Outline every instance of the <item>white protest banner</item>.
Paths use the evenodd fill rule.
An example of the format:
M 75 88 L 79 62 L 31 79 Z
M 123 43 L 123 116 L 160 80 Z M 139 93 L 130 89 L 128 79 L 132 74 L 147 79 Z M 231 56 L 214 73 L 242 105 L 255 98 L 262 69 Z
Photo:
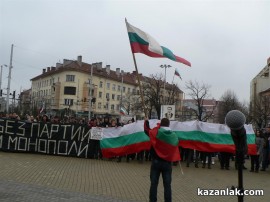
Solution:
M 103 134 L 103 128 L 97 127 L 92 127 L 91 130 L 91 139 L 98 140 L 102 140 Z

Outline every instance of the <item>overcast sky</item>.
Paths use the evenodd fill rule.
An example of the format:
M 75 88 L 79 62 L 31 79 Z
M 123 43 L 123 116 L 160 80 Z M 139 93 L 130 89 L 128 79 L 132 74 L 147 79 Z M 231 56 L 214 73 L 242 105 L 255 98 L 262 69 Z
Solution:
M 236 93 L 240 101 L 249 101 L 250 85 L 251 79 L 255 77 L 266 64 L 267 59 L 270 55 L 270 30 L 269 26 L 270 12 L 270 1 L 230 0 L 223 1 L 219 0 L 208 1 L 204 0 L 188 0 L 184 1 L 178 0 L 68 0 L 0 0 L 0 63 L 9 65 L 11 44 L 14 44 L 13 67 L 12 71 L 11 90 L 18 91 L 31 88 L 30 79 L 40 74 L 43 69 L 65 59 L 77 59 L 77 55 L 82 55 L 83 61 L 88 63 L 101 62 L 111 65 L 111 69 L 121 68 L 125 71 L 135 71 L 125 23 L 125 17 L 130 24 L 146 32 L 156 39 L 160 44 L 172 50 L 174 54 L 184 58 L 191 62 L 192 68 L 165 58 L 160 59 L 152 58 L 142 54 L 136 54 L 139 72 L 148 76 L 154 73 L 164 73 L 164 69 L 159 68 L 162 63 L 173 66 L 167 70 L 167 81 L 171 83 L 176 67 L 184 80 L 173 78 L 180 88 L 185 92 L 185 82 L 192 80 L 211 85 L 210 95 L 217 100 L 229 89 Z M 2 87 L 5 93 L 7 85 L 8 68 L 3 67 Z

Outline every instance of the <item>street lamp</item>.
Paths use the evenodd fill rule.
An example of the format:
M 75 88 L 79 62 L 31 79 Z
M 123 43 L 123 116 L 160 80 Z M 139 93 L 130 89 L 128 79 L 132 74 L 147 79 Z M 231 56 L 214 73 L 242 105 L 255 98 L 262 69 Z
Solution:
M 166 69 L 171 67 L 171 65 L 169 65 L 163 64 L 165 65 L 160 65 L 161 68 L 165 68 L 165 73 L 164 86 L 164 93 L 165 91 L 166 77 Z
M 165 92 L 166 78 L 166 69 L 171 67 L 171 65 L 169 65 L 163 64 L 165 65 L 160 65 L 160 67 L 165 69 L 165 75 L 164 82 L 164 86 L 163 99 L 164 104 L 165 102 L 165 96 L 166 92 Z

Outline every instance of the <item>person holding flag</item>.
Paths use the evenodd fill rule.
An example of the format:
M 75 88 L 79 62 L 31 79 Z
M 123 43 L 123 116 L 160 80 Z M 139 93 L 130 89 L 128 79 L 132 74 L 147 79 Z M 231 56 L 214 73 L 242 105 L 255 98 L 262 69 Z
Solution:
M 150 181 L 151 181 L 149 197 L 150 202 L 157 202 L 157 190 L 160 174 L 162 174 L 164 190 L 164 202 L 172 202 L 171 180 L 172 182 L 172 162 L 180 161 L 180 155 L 178 147 L 179 141 L 176 133 L 172 131 L 169 127 L 170 123 L 169 119 L 163 118 L 160 123 L 154 128 L 150 130 L 149 121 L 147 117 L 145 117 L 144 128 L 145 133 L 149 136 L 151 145 L 150 151 L 152 159 L 150 174 Z

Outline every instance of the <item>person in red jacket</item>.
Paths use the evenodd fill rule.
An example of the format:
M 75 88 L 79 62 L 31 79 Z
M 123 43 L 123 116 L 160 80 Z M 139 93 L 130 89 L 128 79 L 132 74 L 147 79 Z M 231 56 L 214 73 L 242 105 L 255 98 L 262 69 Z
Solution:
M 149 196 L 150 202 L 157 202 L 157 190 L 160 174 L 162 174 L 164 190 L 164 202 L 171 202 L 172 200 L 171 183 L 172 179 L 171 174 L 172 176 L 172 162 L 180 161 L 180 155 L 178 147 L 179 141 L 177 136 L 175 132 L 171 131 L 169 127 L 170 123 L 169 119 L 163 118 L 158 126 L 152 129 L 150 129 L 148 118 L 146 116 L 144 124 L 144 130 L 146 134 L 150 137 L 150 141 L 151 145 L 150 152 L 152 159 L 150 174 L 150 179 L 151 183 Z

